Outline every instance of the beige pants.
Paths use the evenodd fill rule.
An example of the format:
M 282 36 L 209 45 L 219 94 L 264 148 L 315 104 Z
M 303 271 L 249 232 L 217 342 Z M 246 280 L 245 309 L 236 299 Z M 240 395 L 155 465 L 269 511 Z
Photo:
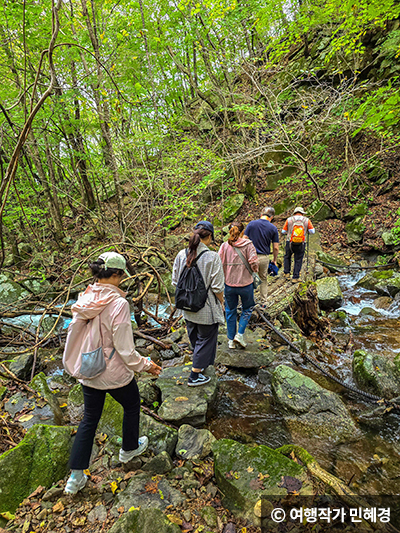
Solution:
M 257 254 L 259 263 L 259 267 L 258 274 L 262 282 L 259 287 L 261 300 L 261 303 L 266 304 L 268 295 L 268 268 L 270 259 L 268 255 Z

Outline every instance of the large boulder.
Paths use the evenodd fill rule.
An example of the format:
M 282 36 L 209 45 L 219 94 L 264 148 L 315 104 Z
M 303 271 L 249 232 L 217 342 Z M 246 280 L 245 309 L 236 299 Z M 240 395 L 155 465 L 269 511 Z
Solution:
M 15 447 L 0 456 L 0 513 L 7 511 L 13 513 L 20 503 L 40 485 L 47 488 L 64 477 L 67 472 L 70 452 L 72 444 L 71 427 L 60 427 L 40 425 L 34 425 L 26 434 L 23 440 Z
M 164 510 L 171 505 L 175 507 L 183 503 L 186 499 L 180 491 L 172 487 L 166 478 L 157 477 L 157 479 L 152 479 L 151 473 L 143 473 L 131 478 L 125 490 L 117 495 L 113 509 L 117 510 L 123 507 L 126 512 L 132 507 L 144 509 L 155 509 Z M 146 490 L 151 484 L 153 490 Z M 157 531 L 155 528 L 151 531 Z
M 166 451 L 171 455 L 174 453 L 176 443 L 178 438 L 176 430 L 158 422 L 148 415 L 141 413 L 139 430 L 141 435 L 147 435 L 149 439 L 149 449 L 156 454 Z M 98 427 L 98 431 L 105 433 L 111 438 L 116 435 L 122 437 L 123 410 L 122 406 L 109 395 L 107 395 Z M 75 424 L 82 420 L 84 408 L 82 387 L 78 384 L 71 389 L 68 398 L 68 411 Z
M 210 382 L 202 387 L 188 387 L 187 382 L 191 370 L 191 366 L 177 366 L 164 369 L 157 381 L 157 386 L 161 389 L 162 403 L 158 413 L 164 420 L 171 422 L 177 425 L 190 424 L 194 426 L 198 426 L 204 424 L 206 420 L 206 416 L 209 405 L 215 400 L 217 389 L 217 380 L 214 367 L 208 367 L 203 373 L 211 378 Z
M 109 533 L 176 533 L 181 533 L 181 528 L 177 525 L 173 523 L 158 509 L 154 508 L 155 509 L 133 510 L 124 514 L 112 527 L 109 531 Z
M 362 202 L 354 206 L 344 215 L 343 220 L 345 221 L 349 221 L 354 219 L 358 217 L 363 217 L 367 214 L 368 210 L 368 205 L 364 202 Z
M 347 267 L 346 262 L 341 259 L 337 257 L 321 251 L 317 251 L 316 254 L 317 258 L 328 268 L 330 272 L 334 273 L 343 271 L 343 267 Z
M 14 373 L 19 379 L 25 380 L 29 379 L 31 373 L 33 362 L 33 352 L 28 352 L 30 353 L 26 353 L 13 357 L 11 353 L 12 360 L 9 366 L 10 371 Z
M 201 460 L 208 456 L 211 452 L 212 446 L 216 439 L 208 429 L 197 429 L 185 424 L 180 427 L 178 433 L 178 439 L 176 447 L 176 454 L 186 460 Z
M 285 365 L 279 365 L 274 372 L 272 382 L 272 390 L 275 401 L 280 406 L 287 426 L 294 437 L 319 437 L 337 443 L 341 443 L 353 438 L 357 433 L 357 428 L 342 400 L 334 393 L 323 388 L 310 378 Z
M 248 446 L 229 439 L 222 439 L 215 442 L 213 446 L 215 478 L 219 489 L 223 496 L 223 504 L 229 510 L 254 522 L 255 517 L 253 512 L 255 504 L 261 499 L 267 496 L 286 496 L 288 492 L 282 482 L 284 476 L 289 476 L 296 479 L 296 490 L 302 495 L 308 495 L 312 493 L 312 486 L 308 479 L 305 468 L 276 451 L 264 445 L 256 446 Z
M 395 360 L 393 361 L 384 356 L 367 352 L 363 350 L 356 350 L 353 356 L 353 375 L 358 385 L 362 388 L 372 393 L 389 399 L 400 395 L 400 355 L 396 356 Z
M 237 194 L 232 196 L 231 196 L 224 202 L 223 217 L 223 222 L 228 223 L 234 220 L 239 213 L 242 207 L 245 198 L 244 194 Z
M 229 367 L 248 369 L 258 369 L 262 366 L 269 366 L 273 361 L 275 357 L 275 353 L 271 350 L 263 350 L 261 344 L 262 338 L 258 338 L 254 333 L 247 329 L 246 334 L 246 338 L 247 346 L 245 350 L 238 348 L 232 349 L 228 348 L 227 338 L 217 347 L 216 363 Z
M 364 275 L 361 279 L 356 282 L 356 286 L 361 287 L 367 290 L 376 291 L 376 287 L 379 283 L 388 279 L 392 277 L 394 273 L 393 270 L 385 270 L 379 271 L 370 272 Z
M 349 244 L 358 243 L 362 241 L 363 237 L 366 227 L 363 223 L 364 216 L 359 216 L 350 222 L 346 224 L 345 229 L 347 236 L 347 240 Z
M 314 222 L 319 222 L 323 221 L 327 219 L 334 218 L 335 216 L 334 212 L 325 204 L 320 201 L 321 200 L 316 199 L 308 208 L 307 213 L 310 216 Z
M 375 287 L 376 292 L 381 295 L 388 295 L 394 298 L 400 291 L 400 274 L 396 273 L 391 277 L 385 280 L 381 280 Z
M 2 309 L 9 305 L 14 303 L 20 299 L 24 298 L 29 296 L 29 292 L 24 289 L 21 285 L 12 281 L 4 274 L 0 274 L 0 309 Z
M 343 296 L 338 279 L 335 277 L 326 277 L 321 279 L 316 280 L 316 285 L 318 298 L 321 309 L 336 309 L 340 307 L 343 301 Z

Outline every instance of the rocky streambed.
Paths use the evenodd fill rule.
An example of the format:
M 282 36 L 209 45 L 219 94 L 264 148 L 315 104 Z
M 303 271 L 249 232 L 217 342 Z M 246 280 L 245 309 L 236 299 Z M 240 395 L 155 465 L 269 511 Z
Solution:
M 394 410 L 387 412 L 386 406 L 371 404 L 324 377 L 281 341 L 277 336 L 254 322 L 246 350 L 228 350 L 224 333 L 220 333 L 216 367 L 207 371 L 212 379 L 206 387 L 191 389 L 185 384 L 191 363 L 184 328 L 180 328 L 169 337 L 169 350 L 160 350 L 153 344 L 139 339 L 138 350 L 163 363 L 164 371 L 157 380 L 147 376 L 137 376 L 144 406 L 155 411 L 169 426 L 143 413 L 141 417 L 141 433 L 149 435 L 149 452 L 124 468 L 118 462 L 123 411 L 111 398 L 107 398 L 93 453 L 89 486 L 75 499 L 61 495 L 73 434 L 83 412 L 83 400 L 80 387 L 59 369 L 62 349 L 44 350 L 39 354 L 39 372 L 30 384 L 31 392 L 24 390 L 12 391 L 4 379 L 0 378 L 0 406 L 9 421 L 27 429 L 24 440 L 0 456 L 0 509 L 5 523 L 9 513 L 17 515 L 6 527 L 19 531 L 71 531 L 76 528 L 99 532 L 104 524 L 112 531 L 217 531 L 231 533 L 247 526 L 248 533 L 259 531 L 261 524 L 272 529 L 278 526 L 269 519 L 275 501 L 290 495 L 338 497 L 328 479 L 342 480 L 357 497 L 399 493 L 399 416 Z M 400 363 L 396 353 L 400 349 L 395 331 L 400 315 L 397 296 L 398 273 L 378 273 L 329 276 L 320 271 L 317 286 L 320 307 L 331 320 L 333 339 L 317 342 L 304 338 L 289 313 L 281 312 L 274 325 L 297 346 L 315 357 L 327 369 L 343 381 L 387 398 L 400 397 Z M 315 463 L 319 469 L 311 471 L 308 465 Z

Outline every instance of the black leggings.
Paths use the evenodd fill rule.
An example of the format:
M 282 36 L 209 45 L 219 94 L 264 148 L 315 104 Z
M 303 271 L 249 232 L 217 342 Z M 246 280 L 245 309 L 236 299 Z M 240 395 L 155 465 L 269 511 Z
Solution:
M 79 426 L 74 442 L 70 458 L 70 469 L 83 470 L 88 468 L 94 439 L 96 431 L 102 412 L 107 392 L 124 407 L 122 448 L 126 451 L 130 451 L 138 448 L 140 405 L 140 397 L 138 388 L 134 377 L 129 384 L 121 388 L 105 390 L 101 390 L 82 385 L 84 397 L 84 417 Z

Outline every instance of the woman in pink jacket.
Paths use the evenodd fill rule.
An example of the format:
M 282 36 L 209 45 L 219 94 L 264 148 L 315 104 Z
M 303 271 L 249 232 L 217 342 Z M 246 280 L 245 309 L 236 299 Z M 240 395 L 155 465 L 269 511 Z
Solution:
M 235 348 L 235 342 L 241 346 L 246 347 L 244 339 L 244 332 L 251 317 L 254 305 L 254 293 L 253 280 L 252 276 L 236 250 L 239 250 L 247 261 L 254 272 L 258 272 L 258 259 L 256 250 L 252 242 L 248 238 L 243 238 L 244 230 L 243 224 L 235 222 L 231 224 L 229 229 L 230 235 L 228 241 L 222 244 L 219 251 L 223 266 L 225 278 L 225 305 L 227 326 L 228 344 L 228 348 Z M 239 301 L 239 295 L 242 303 L 242 311 L 239 322 L 238 332 L 236 334 L 237 328 L 237 309 Z
M 88 335 L 84 333 L 92 320 L 90 335 L 100 337 L 107 368 L 97 377 L 79 380 L 82 385 L 84 397 L 84 416 L 76 435 L 70 458 L 71 475 L 68 480 L 65 489 L 66 493 L 75 494 L 85 486 L 87 478 L 83 471 L 88 468 L 95 434 L 102 412 L 107 392 L 124 407 L 122 448 L 119 453 L 119 460 L 125 463 L 144 452 L 148 444 L 148 437 L 139 437 L 140 396 L 134 376 L 135 371 L 139 372 L 144 371 L 157 376 L 162 369 L 148 358 L 140 356 L 135 349 L 133 338 L 129 305 L 125 298 L 126 294 L 118 287 L 126 272 L 126 259 L 121 255 L 114 252 L 105 252 L 90 267 L 97 282 L 87 287 L 72 307 L 73 318 L 69 328 L 63 359 L 64 366 L 69 369 L 82 351 L 83 341 L 87 342 Z

